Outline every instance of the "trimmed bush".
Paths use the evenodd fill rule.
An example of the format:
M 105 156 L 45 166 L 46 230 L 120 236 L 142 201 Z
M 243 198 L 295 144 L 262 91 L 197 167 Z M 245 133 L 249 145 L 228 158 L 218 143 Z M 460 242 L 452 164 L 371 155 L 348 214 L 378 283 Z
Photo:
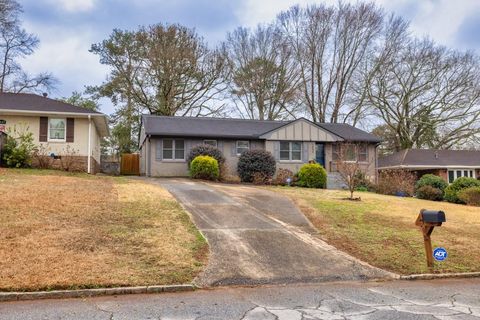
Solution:
M 420 187 L 419 187 L 416 192 L 417 198 L 422 199 L 436 201 L 442 201 L 444 193 L 441 189 L 433 187 L 434 186 L 428 185 L 424 185 Z
M 458 197 L 460 200 L 468 205 L 475 206 L 480 206 L 480 187 L 469 187 L 458 192 Z
M 298 179 L 297 185 L 304 187 L 313 188 L 326 188 L 327 174 L 324 168 L 318 163 L 312 164 L 309 163 L 302 166 L 298 173 Z
M 212 157 L 217 160 L 219 166 L 222 166 L 225 162 L 225 158 L 222 152 L 217 148 L 213 146 L 209 145 L 197 145 L 192 148 L 189 153 L 187 157 L 187 162 L 190 166 L 191 162 L 198 156 L 208 156 Z
M 239 158 L 237 170 L 240 177 L 243 182 L 253 182 L 254 174 L 257 173 L 261 174 L 266 178 L 264 179 L 270 180 L 273 176 L 276 170 L 276 162 L 274 158 L 270 152 L 263 150 L 247 150 L 241 154 L 240 158 Z
M 458 193 L 461 191 L 468 188 L 473 187 L 479 187 L 480 185 L 480 181 L 475 179 L 476 178 L 465 177 L 461 177 L 457 179 L 445 189 L 445 194 L 444 199 L 449 202 L 456 203 L 466 203 L 460 199 L 459 200 Z
M 430 186 L 434 188 L 438 189 L 442 191 L 442 197 L 444 192 L 444 191 L 448 184 L 444 179 L 438 176 L 431 174 L 425 174 L 416 182 L 415 187 L 416 190 L 424 186 Z
M 219 167 L 218 162 L 215 158 L 208 156 L 198 156 L 193 159 L 190 165 L 190 176 L 195 179 L 218 180 L 219 176 Z

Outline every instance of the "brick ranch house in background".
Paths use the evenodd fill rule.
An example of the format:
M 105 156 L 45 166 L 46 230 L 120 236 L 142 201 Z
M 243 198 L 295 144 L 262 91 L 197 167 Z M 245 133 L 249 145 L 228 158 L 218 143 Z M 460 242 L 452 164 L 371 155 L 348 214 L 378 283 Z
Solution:
M 354 148 L 358 145 L 359 152 L 346 152 L 352 158 L 347 160 L 355 161 L 358 159 L 370 179 L 374 180 L 376 176 L 377 147 L 381 140 L 377 137 L 359 129 L 346 124 L 337 124 L 315 123 L 303 118 L 289 121 L 267 121 L 221 118 L 183 117 L 173 117 L 144 115 L 142 119 L 140 139 L 140 170 L 143 175 L 160 177 L 167 176 L 188 176 L 187 155 L 193 146 L 201 144 L 209 144 L 217 147 L 222 151 L 226 159 L 226 165 L 231 174 L 236 174 L 238 158 L 243 151 L 251 149 L 265 149 L 273 154 L 277 162 L 277 168 L 284 168 L 297 172 L 303 164 L 313 160 L 323 165 L 328 172 L 327 188 L 341 188 L 342 184 L 335 170 L 335 163 L 338 157 L 338 149 L 341 145 L 346 143 Z
M 61 156 L 72 150 L 76 151 L 74 159 L 76 167 L 89 173 L 95 173 L 99 171 L 100 157 L 100 144 L 101 138 L 109 135 L 107 120 L 104 114 L 79 107 L 43 96 L 31 94 L 0 93 L 0 131 L 7 133 L 15 127 L 19 129 L 25 128 L 33 134 L 35 145 L 44 145 L 48 154 L 54 158 L 53 167 L 59 166 Z
M 456 150 L 441 150 L 419 149 L 406 149 L 390 155 L 378 158 L 378 171 L 386 170 L 399 169 L 409 170 L 416 174 L 418 179 L 425 174 L 433 174 L 441 177 L 449 183 L 460 177 L 467 177 L 480 178 L 480 151 Z

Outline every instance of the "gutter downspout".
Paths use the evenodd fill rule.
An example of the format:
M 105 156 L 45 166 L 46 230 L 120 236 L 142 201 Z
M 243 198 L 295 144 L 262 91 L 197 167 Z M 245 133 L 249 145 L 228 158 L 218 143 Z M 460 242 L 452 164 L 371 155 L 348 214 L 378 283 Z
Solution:
M 91 115 L 88 115 L 88 146 L 87 151 L 88 149 L 87 164 L 87 173 L 90 174 L 91 172 Z
M 151 143 L 150 139 L 151 137 L 152 136 L 148 135 L 146 140 L 147 142 L 147 148 L 146 152 L 147 154 L 147 159 L 146 163 L 147 165 L 146 172 L 146 176 L 149 177 L 151 176 Z

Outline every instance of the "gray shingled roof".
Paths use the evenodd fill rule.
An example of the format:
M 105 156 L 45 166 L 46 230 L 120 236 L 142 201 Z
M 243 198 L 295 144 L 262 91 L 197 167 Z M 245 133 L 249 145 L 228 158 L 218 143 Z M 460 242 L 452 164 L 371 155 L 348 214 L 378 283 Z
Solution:
M 295 120 L 287 121 L 269 121 L 223 118 L 191 117 L 169 117 L 163 116 L 143 115 L 143 122 L 145 130 L 145 134 L 150 135 L 173 136 L 196 137 L 238 138 L 243 138 L 247 139 L 256 138 L 267 132 L 281 127 Z M 378 137 L 361 130 L 345 124 L 317 124 L 318 126 L 346 140 L 353 141 L 361 141 L 377 143 L 381 141 Z
M 102 113 L 79 107 L 66 103 L 46 97 L 40 96 L 35 94 L 21 93 L 0 93 L 0 112 L 3 110 L 33 111 L 50 112 L 75 113 L 84 114 L 100 114 Z
M 380 157 L 378 161 L 378 168 L 425 168 L 429 167 L 433 168 L 452 167 L 480 167 L 480 151 L 458 150 L 442 150 L 420 149 L 406 149 L 384 157 Z

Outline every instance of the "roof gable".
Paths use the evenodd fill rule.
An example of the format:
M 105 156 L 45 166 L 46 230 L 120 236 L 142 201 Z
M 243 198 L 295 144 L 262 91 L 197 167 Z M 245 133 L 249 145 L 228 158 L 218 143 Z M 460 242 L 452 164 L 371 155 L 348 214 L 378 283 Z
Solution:
M 272 140 L 306 141 L 324 141 L 328 142 L 343 141 L 342 138 L 320 127 L 314 123 L 302 118 L 292 121 L 270 131 L 265 133 L 260 136 L 261 139 Z

